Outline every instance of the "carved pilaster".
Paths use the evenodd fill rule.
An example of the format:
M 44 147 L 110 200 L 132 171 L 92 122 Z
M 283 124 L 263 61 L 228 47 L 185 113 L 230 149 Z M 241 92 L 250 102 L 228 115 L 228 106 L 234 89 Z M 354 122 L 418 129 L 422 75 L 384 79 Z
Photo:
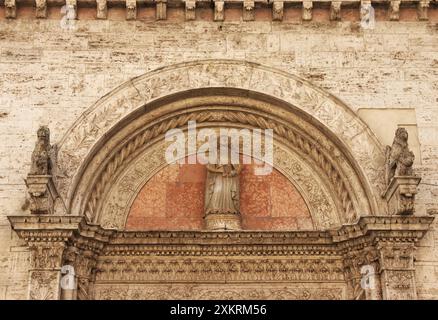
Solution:
M 398 21 L 399 19 L 400 11 L 400 7 L 401 1 L 399 0 L 391 0 L 389 3 L 389 11 L 388 9 L 389 20 L 394 21 Z
M 196 0 L 185 0 L 185 19 L 188 20 L 195 20 L 196 18 Z
M 166 20 L 167 18 L 167 0 L 156 0 L 156 19 L 159 20 Z
M 64 241 L 37 241 L 28 242 L 31 254 L 31 267 L 29 271 L 29 279 L 28 298 L 32 300 L 58 300 L 61 296 L 61 289 L 60 285 L 61 275 L 60 271 L 61 269 L 62 257 L 65 246 Z
M 36 18 L 46 18 L 47 16 L 47 0 L 35 0 L 35 5 L 36 7 L 35 12 Z
M 383 299 L 388 300 L 413 300 L 417 298 L 415 278 L 414 257 L 414 243 L 407 242 L 403 243 L 398 242 L 396 243 L 382 241 L 377 244 L 377 248 L 379 252 L 379 260 L 381 268 L 381 282 Z
M 5 17 L 11 19 L 17 18 L 16 17 L 16 0 L 5 0 Z
M 431 0 L 420 0 L 418 3 L 417 7 L 418 19 L 421 20 L 428 20 L 428 9 L 430 1 Z
M 126 0 L 126 20 L 135 20 L 137 16 L 137 5 L 136 0 Z
M 246 21 L 251 21 L 255 19 L 255 12 L 254 14 L 255 6 L 255 2 L 250 0 L 244 0 L 243 3 L 243 20 Z
M 335 21 L 337 21 L 341 20 L 341 6 L 342 2 L 340 1 L 333 1 L 331 2 L 330 13 L 330 20 Z
M 349 298 L 356 300 L 382 300 L 380 283 L 378 257 L 377 251 L 371 246 L 370 247 L 356 248 L 349 248 L 343 255 L 345 279 L 347 284 Z
M 95 251 L 87 249 L 81 249 L 77 247 L 69 247 L 65 252 L 64 263 L 73 267 L 74 272 L 77 284 L 77 288 L 76 293 L 74 297 L 80 300 L 89 300 L 92 296 L 92 292 L 91 288 L 93 283 L 95 279 L 96 271 L 97 259 L 98 257 Z
M 273 20 L 279 21 L 283 20 L 284 10 L 284 2 L 280 0 L 274 0 L 273 4 L 272 5 L 272 16 Z
M 415 196 L 417 192 L 417 187 L 421 180 L 421 178 L 416 176 L 394 176 L 391 181 L 387 188 L 383 194 L 384 199 L 387 201 L 388 207 L 388 213 L 391 215 L 410 215 L 414 214 L 415 210 Z
M 96 3 L 96 15 L 97 19 L 107 19 L 107 0 L 97 0 Z
M 222 0 L 214 0 L 214 21 L 223 21 L 224 19 L 224 1 Z
M 308 21 L 312 20 L 312 14 L 313 2 L 309 0 L 304 0 L 303 2 L 302 19 L 304 21 Z

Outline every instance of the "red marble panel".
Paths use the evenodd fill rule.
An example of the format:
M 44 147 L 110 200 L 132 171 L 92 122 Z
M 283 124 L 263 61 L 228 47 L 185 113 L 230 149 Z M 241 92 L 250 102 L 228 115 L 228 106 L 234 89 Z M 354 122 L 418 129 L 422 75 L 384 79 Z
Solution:
M 180 165 L 176 164 L 167 166 L 148 181 L 138 194 L 131 207 L 126 226 L 126 230 L 199 230 L 203 228 L 204 194 L 205 190 L 206 170 L 205 166 L 198 164 L 188 164 Z M 240 177 L 240 206 L 242 217 L 242 228 L 249 230 L 310 230 L 314 228 L 310 213 L 302 197 L 295 187 L 278 170 L 273 170 L 270 174 L 262 176 L 254 174 L 255 165 L 244 165 Z

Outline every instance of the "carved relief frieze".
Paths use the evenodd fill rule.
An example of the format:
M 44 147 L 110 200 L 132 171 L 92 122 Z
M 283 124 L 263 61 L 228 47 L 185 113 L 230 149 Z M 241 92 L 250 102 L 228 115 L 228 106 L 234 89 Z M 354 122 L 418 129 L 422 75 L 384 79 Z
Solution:
M 336 285 L 326 288 L 319 288 L 314 286 L 280 285 L 257 285 L 249 286 L 241 285 L 237 286 L 229 285 L 222 286 L 215 284 L 215 286 L 186 284 L 180 285 L 146 285 L 128 286 L 120 284 L 121 285 L 101 286 L 96 286 L 96 291 L 95 298 L 103 300 L 138 299 L 162 300 L 171 299 L 206 299 L 229 300 L 237 299 L 248 300 L 288 300 L 292 299 L 301 300 L 336 300 L 345 299 L 345 290 L 342 286 Z
M 230 259 L 218 258 L 203 259 L 194 257 L 174 258 L 118 257 L 101 257 L 98 264 L 97 283 L 101 281 L 128 281 L 135 282 L 139 281 L 152 282 L 188 282 L 192 283 L 213 281 L 222 282 L 245 282 L 268 281 L 295 282 L 306 281 L 337 281 L 342 282 L 344 279 L 342 263 L 340 259 L 323 257 L 311 259 L 297 257 L 293 259 L 289 257 L 277 258 L 265 258 L 261 259 L 247 258 L 243 259 L 235 257 Z

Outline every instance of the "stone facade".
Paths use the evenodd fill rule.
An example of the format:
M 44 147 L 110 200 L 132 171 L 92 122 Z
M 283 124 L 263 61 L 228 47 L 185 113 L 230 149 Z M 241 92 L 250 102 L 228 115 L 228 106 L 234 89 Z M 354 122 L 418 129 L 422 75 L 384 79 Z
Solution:
M 61 7 L 46 6 L 47 1 L 37 1 L 36 8 L 11 1 L 0 2 L 0 131 L 2 138 L 0 157 L 0 299 L 55 299 L 64 296 L 59 288 L 62 264 L 74 264 L 78 283 L 77 298 L 218 298 L 431 299 L 438 299 L 438 221 L 432 221 L 438 207 L 438 8 L 435 0 L 409 4 L 392 0 L 390 6 L 375 5 L 375 29 L 361 28 L 359 6 L 344 6 L 340 0 L 326 5 L 306 0 L 301 7 L 282 0 L 269 5 L 247 0 L 238 6 L 218 0 L 206 5 L 200 1 L 187 1 L 175 8 L 160 0 L 146 5 L 126 0 L 126 7 L 107 8 L 107 1 L 97 1 L 97 10 L 69 1 L 77 17 L 71 30 L 62 25 Z M 275 145 L 279 172 L 278 185 L 292 180 L 290 195 L 298 194 L 286 228 L 269 227 L 273 220 L 258 222 L 264 233 L 238 232 L 229 237 L 191 229 L 174 234 L 162 230 L 147 233 L 135 218 L 133 202 L 151 177 L 163 168 L 161 129 L 181 126 L 192 118 L 214 128 L 220 122 L 250 127 L 271 127 L 282 140 Z M 420 179 L 395 179 L 390 187 L 385 184 L 385 145 L 392 145 L 396 128 L 405 127 L 409 134 L 409 146 L 415 156 L 413 170 Z M 53 172 L 30 176 L 37 131 L 42 124 L 50 127 L 50 143 L 56 147 Z M 380 286 L 377 293 L 360 290 L 360 265 L 375 265 Z M 392 211 L 395 193 L 415 197 L 415 212 L 403 217 Z M 32 187 L 45 190 L 50 213 L 32 212 L 35 201 L 29 191 Z M 232 282 L 220 290 L 202 281 L 207 274 L 219 282 Z M 267 252 L 257 253 L 260 244 L 268 245 Z M 244 200 L 243 208 L 249 210 L 253 201 Z M 150 252 L 160 252 L 155 260 L 148 259 Z M 146 289 L 137 283 L 141 280 L 151 284 Z M 165 118 L 164 109 L 171 110 L 171 118 Z M 210 249 L 198 251 L 199 242 Z M 157 283 L 161 278 L 170 279 L 168 284 Z M 243 287 L 235 283 L 243 279 L 247 285 Z M 265 283 L 254 291 L 254 283 Z M 230 240 L 235 247 L 224 249 Z M 284 286 L 289 280 L 298 285 Z

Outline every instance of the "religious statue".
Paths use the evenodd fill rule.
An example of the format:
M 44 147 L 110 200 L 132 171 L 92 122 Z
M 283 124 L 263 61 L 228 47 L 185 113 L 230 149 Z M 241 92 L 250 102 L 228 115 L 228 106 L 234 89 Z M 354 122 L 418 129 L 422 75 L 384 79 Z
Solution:
M 239 214 L 239 174 L 241 170 L 241 165 L 225 164 L 209 164 L 207 167 L 207 178 L 205 204 L 205 214 Z
M 413 176 L 413 170 L 412 168 L 415 157 L 412 151 L 409 150 L 408 145 L 408 134 L 405 128 L 398 128 L 396 131 L 394 140 L 392 146 L 387 146 L 385 154 L 386 158 L 386 168 L 385 173 L 386 184 L 388 185 L 394 176 Z
M 239 199 L 240 195 L 239 188 L 239 175 L 242 169 L 241 164 L 232 164 L 230 160 L 228 163 L 222 164 L 207 164 L 207 174 L 205 198 L 205 216 L 207 229 L 214 230 L 236 230 L 240 229 L 240 212 Z
M 41 126 L 37 132 L 37 141 L 31 158 L 32 162 L 31 164 L 30 175 L 48 175 L 51 173 L 52 165 L 50 157 L 51 150 L 50 139 L 50 132 L 48 126 Z

